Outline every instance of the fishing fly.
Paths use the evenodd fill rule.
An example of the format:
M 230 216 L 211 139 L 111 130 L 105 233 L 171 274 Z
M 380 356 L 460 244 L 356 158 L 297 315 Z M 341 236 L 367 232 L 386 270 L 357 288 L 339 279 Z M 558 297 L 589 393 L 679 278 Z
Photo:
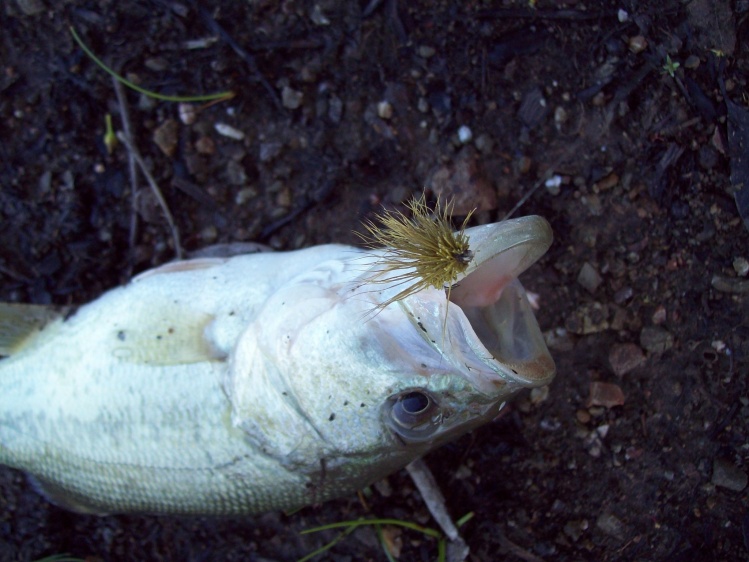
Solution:
M 428 205 L 423 192 L 420 197 L 411 199 L 406 205 L 410 212 L 410 217 L 400 211 L 385 211 L 374 220 L 364 220 L 365 233 L 357 233 L 367 246 L 374 249 L 384 246 L 385 250 L 378 262 L 378 269 L 366 282 L 371 283 L 385 283 L 405 286 L 399 293 L 377 306 L 382 308 L 427 288 L 444 288 L 449 302 L 450 292 L 460 274 L 464 273 L 473 258 L 465 228 L 473 212 L 467 215 L 458 231 L 453 231 L 451 220 L 454 204 L 453 199 L 443 205 L 438 199 L 432 212 Z

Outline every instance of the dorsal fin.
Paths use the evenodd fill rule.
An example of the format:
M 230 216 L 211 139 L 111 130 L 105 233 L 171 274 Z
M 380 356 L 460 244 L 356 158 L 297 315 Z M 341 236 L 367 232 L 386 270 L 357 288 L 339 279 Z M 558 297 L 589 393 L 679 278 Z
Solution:
M 11 303 L 0 303 L 0 356 L 7 356 L 18 352 L 38 335 L 46 325 L 59 318 L 63 317 L 69 312 L 70 308 L 44 305 L 38 305 Z

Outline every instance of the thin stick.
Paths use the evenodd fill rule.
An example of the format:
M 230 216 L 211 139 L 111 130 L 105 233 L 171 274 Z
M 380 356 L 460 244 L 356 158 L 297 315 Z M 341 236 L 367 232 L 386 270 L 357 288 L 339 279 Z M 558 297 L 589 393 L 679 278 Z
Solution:
M 117 137 L 126 147 L 135 159 L 153 192 L 158 202 L 161 207 L 170 228 L 173 240 L 177 259 L 182 259 L 183 253 L 180 242 L 179 233 L 171 213 L 163 196 L 158 186 L 150 173 L 137 149 L 121 131 L 118 131 Z
M 134 254 L 135 243 L 137 235 L 137 198 L 138 192 L 137 169 L 135 158 L 132 151 L 128 150 L 128 165 L 131 188 L 131 212 L 129 228 L 129 261 L 127 274 L 128 278 L 131 277 L 135 259 Z M 129 112 L 122 84 L 114 77 L 112 79 L 120 111 L 120 116 L 124 135 L 132 145 L 132 135 L 130 123 Z

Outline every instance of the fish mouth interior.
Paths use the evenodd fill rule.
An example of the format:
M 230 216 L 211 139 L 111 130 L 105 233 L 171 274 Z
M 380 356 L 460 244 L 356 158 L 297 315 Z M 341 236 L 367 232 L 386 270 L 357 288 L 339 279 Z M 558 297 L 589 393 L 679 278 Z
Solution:
M 450 291 L 450 302 L 460 308 L 463 314 L 459 320 L 462 339 L 483 362 L 498 374 L 523 386 L 538 386 L 548 383 L 554 375 L 555 368 L 525 291 L 516 276 L 537 260 L 544 251 L 530 240 L 505 250 L 481 264 Z

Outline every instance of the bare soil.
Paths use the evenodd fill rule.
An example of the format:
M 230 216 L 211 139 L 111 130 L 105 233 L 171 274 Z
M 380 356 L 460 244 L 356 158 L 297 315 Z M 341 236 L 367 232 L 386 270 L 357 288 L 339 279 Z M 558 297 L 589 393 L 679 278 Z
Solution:
M 194 123 L 182 122 L 179 104 L 152 100 L 126 89 L 133 139 L 167 200 L 186 253 L 217 242 L 260 241 L 282 251 L 328 242 L 357 243 L 353 230 L 382 205 L 399 209 L 412 193 L 452 194 L 461 212 L 479 207 L 472 224 L 498 221 L 527 195 L 517 214 L 539 214 L 550 220 L 557 239 L 549 253 L 523 277 L 525 286 L 540 295 L 539 322 L 548 335 L 559 373 L 550 388 L 519 399 L 509 414 L 427 457 L 454 516 L 476 513 L 462 530 L 473 560 L 746 560 L 749 556 L 749 394 L 749 307 L 746 274 L 749 234 L 735 203 L 730 171 L 740 154 L 731 152 L 725 97 L 747 109 L 747 2 L 737 1 L 548 0 L 491 2 L 231 0 L 204 2 L 158 0 L 94 1 L 7 0 L 0 7 L 0 222 L 0 300 L 61 304 L 87 302 L 146 268 L 174 259 L 177 250 L 163 213 L 145 182 L 139 180 L 134 210 L 127 151 L 121 143 L 110 155 L 103 141 L 106 113 L 121 130 L 121 113 L 112 81 L 71 39 L 70 25 L 108 65 L 142 86 L 168 95 L 232 91 L 234 99 L 198 109 Z M 17 471 L 0 467 L 0 560 L 28 561 L 63 552 L 89 560 L 297 560 L 336 535 L 299 535 L 310 526 L 366 516 L 393 517 L 435 526 L 404 472 L 371 489 L 365 503 L 353 496 L 286 514 L 224 520 L 77 515 L 48 504 Z M 386 560 L 373 530 L 362 528 L 320 559 Z M 436 560 L 436 542 L 411 531 L 402 533 L 400 560 Z M 217 123 L 243 133 L 240 140 L 218 133 Z

